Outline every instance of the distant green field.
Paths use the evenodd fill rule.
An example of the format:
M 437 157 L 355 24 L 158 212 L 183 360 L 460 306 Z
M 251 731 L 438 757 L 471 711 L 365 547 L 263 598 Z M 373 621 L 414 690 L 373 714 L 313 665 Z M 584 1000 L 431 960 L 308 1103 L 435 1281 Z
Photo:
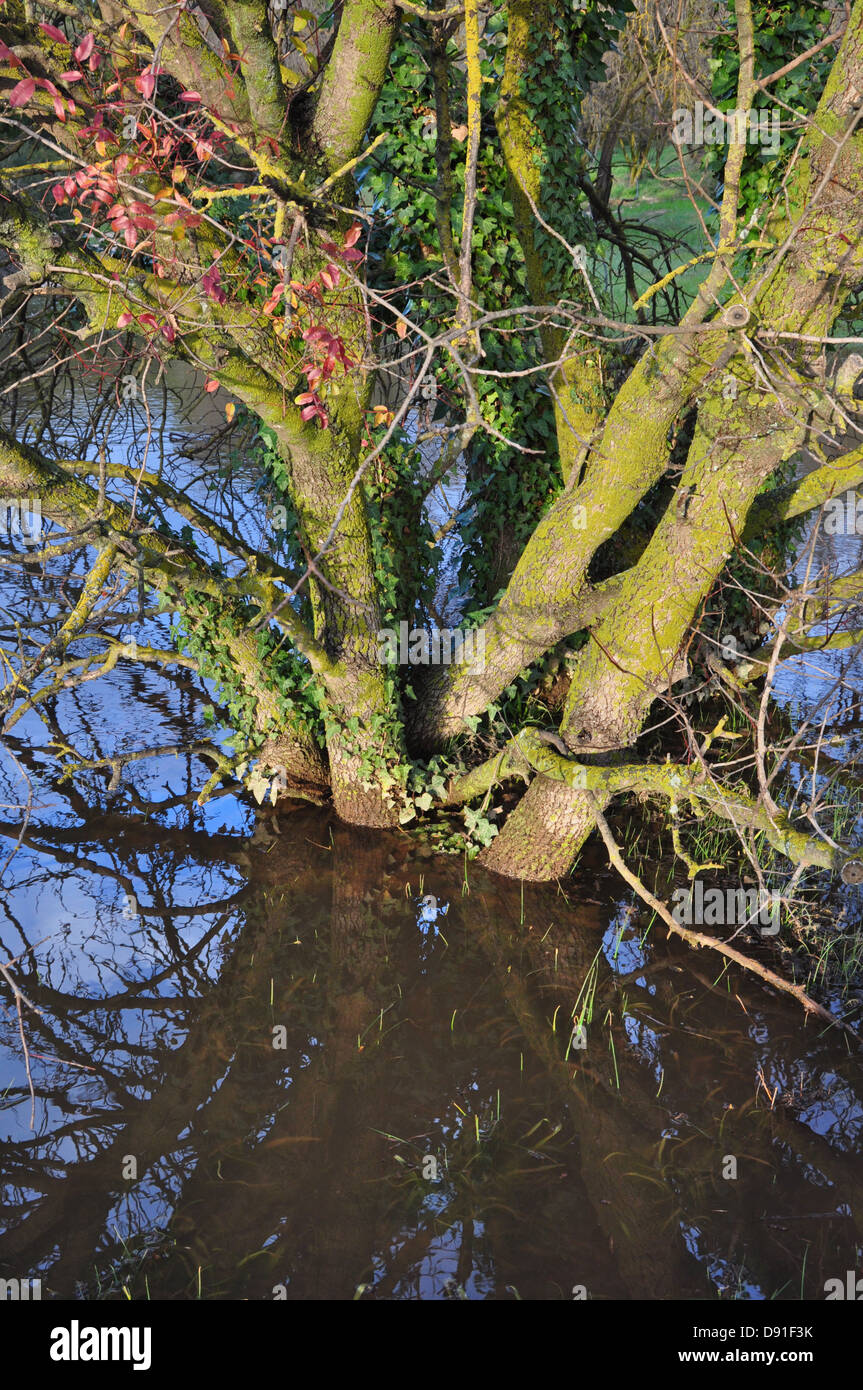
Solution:
M 646 168 L 635 185 L 631 182 L 628 166 L 622 158 L 615 161 L 611 205 L 614 215 L 630 224 L 627 233 L 634 247 L 648 256 L 662 275 L 711 248 L 696 212 L 685 190 L 676 153 L 669 144 L 656 165 L 657 174 Z M 633 319 L 625 287 L 619 249 L 607 242 L 600 242 L 596 266 L 597 289 L 611 295 L 614 315 Z M 708 261 L 681 273 L 674 279 L 686 306 L 690 303 L 709 268 Z M 647 267 L 635 262 L 634 270 L 638 293 L 642 293 L 655 281 Z M 706 200 L 697 200 L 711 234 L 718 224 Z M 664 253 L 656 240 L 639 229 L 656 228 L 671 240 Z M 665 300 L 657 303 L 657 312 L 665 318 Z

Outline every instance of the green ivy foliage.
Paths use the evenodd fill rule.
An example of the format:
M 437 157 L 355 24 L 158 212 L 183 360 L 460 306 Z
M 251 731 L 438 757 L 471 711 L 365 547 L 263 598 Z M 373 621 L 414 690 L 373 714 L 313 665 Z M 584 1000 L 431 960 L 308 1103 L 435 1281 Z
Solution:
M 230 652 L 229 639 L 231 635 L 248 634 L 260 611 L 253 605 L 188 590 L 175 620 L 174 633 L 177 648 L 197 660 L 201 676 L 213 682 L 225 712 L 226 722 L 234 732 L 233 746 L 239 757 L 248 758 L 265 741 L 266 732 L 256 730 L 257 701 L 237 671 Z M 256 633 L 257 655 L 277 696 L 280 719 L 274 730 L 288 729 L 300 735 L 311 735 L 324 748 L 326 711 L 320 686 L 313 676 L 305 659 L 288 647 L 275 627 L 263 627 Z
M 480 430 L 469 448 L 466 504 L 459 531 L 461 591 L 476 603 L 491 603 L 498 588 L 495 548 L 503 534 L 516 555 L 559 490 L 560 480 L 551 397 L 539 374 L 500 378 L 490 372 L 524 372 L 543 360 L 537 338 L 524 333 L 485 333 L 482 364 L 490 374 L 474 378 L 482 416 L 500 434 L 535 453 L 524 453 Z M 369 254 L 369 273 L 378 290 L 394 292 L 393 304 L 419 324 L 438 330 L 453 319 L 453 296 L 423 279 L 432 270 L 443 283 L 445 273 L 435 221 L 436 175 L 434 125 L 427 120 L 435 105 L 430 54 L 413 26 L 398 40 L 370 134 L 387 131 L 386 150 L 360 173 L 364 203 L 379 215 Z M 524 94 L 542 136 L 542 215 L 572 245 L 593 243 L 594 232 L 580 195 L 574 193 L 574 174 L 583 157 L 575 139 L 579 93 L 604 72 L 601 59 L 632 5 L 628 1 L 600 12 L 593 3 L 582 12 L 562 1 L 554 6 L 556 28 L 552 42 L 539 34 L 533 42 L 531 72 Z M 489 313 L 530 301 L 493 109 L 504 70 L 507 14 L 503 7 L 492 16 L 484 34 L 482 135 L 472 247 L 475 299 Z M 580 298 L 583 287 L 564 245 L 540 230 L 537 245 L 556 298 Z M 446 358 L 436 364 L 438 418 L 463 416 L 462 386 Z M 447 50 L 451 120 L 456 127 L 466 119 L 466 78 L 453 42 Z M 451 152 L 453 236 L 459 243 L 464 189 L 464 146 L 454 139 Z M 398 524 L 386 524 L 387 498 L 380 520 L 387 535 L 398 534 Z
M 740 217 L 744 225 L 760 206 L 766 209 L 780 190 L 789 159 L 805 129 L 807 120 L 814 112 L 835 55 L 835 48 L 827 47 L 754 96 L 753 110 L 764 121 L 773 113 L 779 113 L 779 152 L 775 156 L 771 147 L 752 140 L 747 141 L 740 180 Z M 756 81 L 785 66 L 797 54 L 801 54 L 827 35 L 832 18 L 829 10 L 817 4 L 800 4 L 799 0 L 759 0 L 753 5 L 754 47 L 754 73 Z M 733 1 L 727 0 L 727 11 L 710 58 L 713 104 L 724 113 L 735 109 L 740 60 Z M 716 144 L 707 146 L 706 168 L 718 181 L 722 179 L 728 147 Z

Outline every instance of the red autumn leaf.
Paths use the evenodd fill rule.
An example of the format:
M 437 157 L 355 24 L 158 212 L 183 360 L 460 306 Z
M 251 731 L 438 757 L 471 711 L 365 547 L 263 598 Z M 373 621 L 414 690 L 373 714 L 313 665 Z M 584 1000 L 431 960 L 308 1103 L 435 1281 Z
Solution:
M 126 226 L 124 230 L 124 239 L 129 249 L 134 249 L 137 243 L 137 235 L 134 229 L 130 226 Z
M 74 50 L 74 54 L 76 61 L 80 63 L 85 61 L 91 54 L 93 50 L 95 42 L 95 38 L 93 34 L 89 33 Z
M 21 61 L 5 43 L 0 42 L 0 60 L 7 62 L 12 66 L 21 66 Z
M 69 46 L 69 41 L 65 35 L 56 27 L 48 23 L 40 22 L 39 27 L 48 37 L 66 46 Z
M 98 51 L 94 51 L 90 56 L 88 64 L 88 67 L 91 72 L 95 72 L 100 66 L 102 60 L 101 55 Z
M 219 389 L 219 383 L 217 380 L 210 378 L 206 378 L 204 385 L 204 391 L 211 395 Z
M 196 91 L 187 91 L 180 94 L 179 100 L 188 103 L 197 102 L 201 102 L 201 94 Z
M 359 239 L 362 233 L 362 227 L 360 223 L 354 223 L 346 235 L 344 244 L 346 248 L 353 247 Z
M 134 321 L 134 317 L 129 311 L 125 311 L 120 314 L 117 320 L 117 328 L 124 328 Z
M 23 106 L 32 96 L 36 88 L 36 79 L 29 77 L 19 81 L 10 93 L 8 98 L 10 106 L 14 107 Z
M 363 257 L 362 253 L 352 248 L 347 248 L 340 252 L 340 257 L 343 261 L 352 262 L 362 261 Z
M 73 83 L 82 80 L 84 75 L 81 71 L 76 69 L 67 71 L 60 74 L 60 80 L 69 83 Z
M 176 331 L 174 327 L 170 322 L 167 322 L 161 326 L 161 332 L 168 342 L 171 343 L 175 340 L 176 335 Z
M 154 316 L 148 312 L 139 316 L 138 320 L 142 325 L 156 329 L 159 327 L 158 322 Z
M 52 187 L 52 194 L 56 204 L 60 205 L 64 203 L 67 195 L 62 183 L 58 183 Z
M 301 411 L 301 420 L 306 421 L 318 415 L 318 408 L 315 404 L 311 404 L 304 407 Z
M 275 287 L 270 296 L 261 308 L 265 314 L 269 314 L 273 312 L 286 288 L 284 282 L 280 282 Z
M 155 76 L 152 72 L 146 71 L 136 77 L 134 85 L 139 92 L 148 100 L 152 97 L 156 81 Z
M 63 101 L 58 95 L 52 98 L 53 107 L 56 117 L 63 123 L 65 123 L 65 113 Z

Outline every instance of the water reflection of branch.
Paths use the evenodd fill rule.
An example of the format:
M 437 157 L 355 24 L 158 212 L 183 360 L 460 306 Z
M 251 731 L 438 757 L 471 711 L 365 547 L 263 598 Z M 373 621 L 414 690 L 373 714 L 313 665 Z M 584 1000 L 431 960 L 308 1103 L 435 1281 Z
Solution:
M 6 965 L 0 964 L 0 972 L 12 991 L 15 999 L 19 1033 L 23 1054 L 31 1102 L 30 1121 L 30 1128 L 35 1129 L 35 1094 L 30 1065 L 30 1056 L 24 1026 L 22 1004 L 38 1014 L 41 1012 L 18 986 Z
M 589 791 L 583 794 L 592 803 L 597 825 L 612 863 L 620 875 L 656 913 L 666 925 L 670 933 L 679 936 L 695 947 L 705 947 L 715 950 L 746 970 L 757 975 L 776 989 L 789 994 L 800 1002 L 807 1013 L 812 1013 L 830 1027 L 837 1028 L 858 1041 L 856 1032 L 811 998 L 798 984 L 785 979 L 756 960 L 746 956 L 724 942 L 700 932 L 694 932 L 676 922 L 664 906 L 626 865 L 608 824 L 601 812 L 596 797 Z
M 26 803 L 22 808 L 24 813 L 21 822 L 15 844 L 0 868 L 0 877 L 5 872 L 21 844 L 31 817 L 33 801 L 33 789 L 31 780 L 10 748 L 6 743 L 5 748 L 27 786 L 27 798 Z

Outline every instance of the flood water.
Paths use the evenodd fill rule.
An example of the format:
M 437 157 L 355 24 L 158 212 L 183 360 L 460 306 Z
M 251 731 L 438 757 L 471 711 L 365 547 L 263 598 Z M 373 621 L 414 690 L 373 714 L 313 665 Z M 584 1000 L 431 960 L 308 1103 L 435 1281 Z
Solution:
M 633 900 L 594 841 L 563 888 L 506 882 L 457 857 L 436 855 L 405 833 L 367 833 L 343 827 L 328 812 L 301 804 L 273 821 L 230 793 L 193 804 L 212 767 L 189 752 L 133 763 L 113 789 L 103 768 L 60 784 L 47 745 L 60 737 L 83 757 L 188 744 L 207 733 L 201 683 L 184 673 L 160 675 L 121 661 L 110 677 L 62 694 L 43 718 L 29 713 L 7 739 L 0 768 L 1 956 L 30 1005 L 23 1010 L 32 1099 L 14 997 L 0 981 L 0 1278 L 41 1278 L 43 1299 L 779 1299 L 823 1299 L 825 1282 L 860 1267 L 863 1253 L 863 1082 L 858 1044 L 804 1017 L 800 1006 L 718 960 L 670 941 Z M 587 991 L 594 997 L 585 1048 L 571 1048 L 572 1013 Z M 801 701 L 806 680 L 792 667 L 779 696 Z M 422 894 L 448 911 L 418 922 Z M 149 639 L 166 642 L 166 619 L 151 618 Z M 847 889 L 849 912 L 859 925 L 858 890 Z

